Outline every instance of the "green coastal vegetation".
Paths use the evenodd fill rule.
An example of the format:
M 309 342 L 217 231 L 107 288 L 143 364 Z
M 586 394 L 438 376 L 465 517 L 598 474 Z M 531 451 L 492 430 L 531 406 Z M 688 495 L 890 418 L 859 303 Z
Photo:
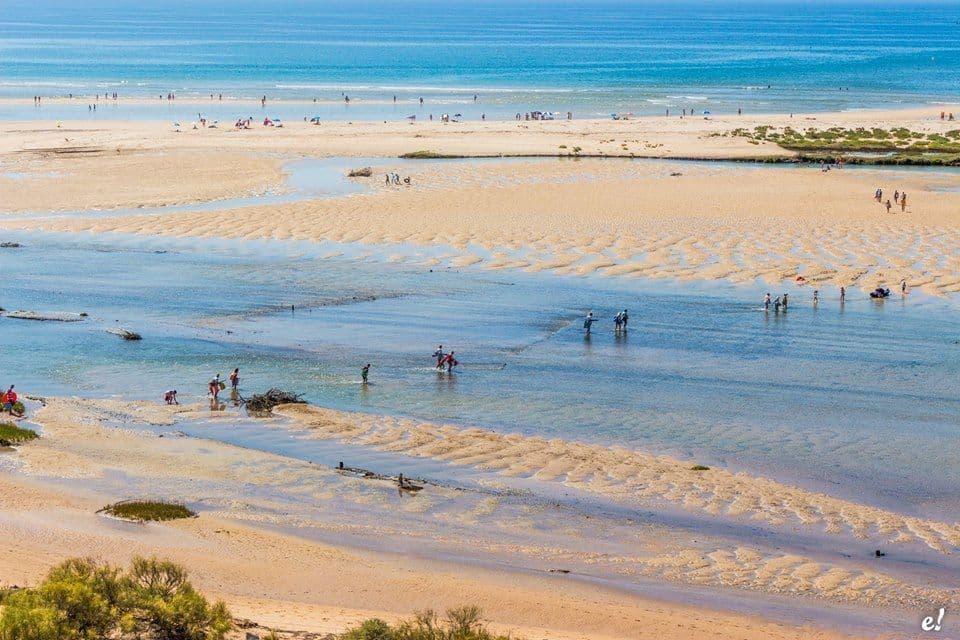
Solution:
M 34 588 L 12 588 L 0 591 L 0 640 L 224 640 L 237 625 L 247 629 L 249 621 L 235 621 L 224 602 L 211 603 L 191 585 L 185 568 L 173 562 L 156 558 L 135 558 L 127 569 L 86 558 L 73 558 L 53 567 L 42 582 Z M 335 637 L 339 640 L 514 640 L 511 636 L 492 634 L 482 623 L 480 609 L 474 605 L 447 610 L 443 619 L 433 611 L 418 612 L 412 619 L 392 625 L 379 619 L 371 618 Z M 261 636 L 265 640 L 300 637 L 298 633 L 273 631 Z
M 126 570 L 89 559 L 70 559 L 53 568 L 42 583 L 35 588 L 8 590 L 0 594 L 0 640 L 98 640 L 106 638 L 125 640 L 222 640 L 233 627 L 232 617 L 223 602 L 211 603 L 192 586 L 183 567 L 165 560 L 136 558 Z
M 118 518 L 137 522 L 164 521 L 196 517 L 197 514 L 183 505 L 158 501 L 126 501 L 104 507 L 99 511 Z
M 38 438 L 38 434 L 33 430 L 20 427 L 12 423 L 0 423 L 0 442 L 5 442 L 9 444 L 18 444 Z
M 488 631 L 481 621 L 481 610 L 474 606 L 466 606 L 448 610 L 443 620 L 433 611 L 420 612 L 411 620 L 392 625 L 375 618 L 367 620 L 339 636 L 339 640 L 511 640 L 511 636 L 496 635 Z
M 826 129 L 808 128 L 802 131 L 789 127 L 780 128 L 763 125 L 752 129 L 738 128 L 726 134 L 714 134 L 741 137 L 754 144 L 765 142 L 773 143 L 787 150 L 798 152 L 800 161 L 835 161 L 842 157 L 847 164 L 929 165 L 960 165 L 960 129 L 939 133 L 923 133 L 900 127 L 890 129 L 857 127 L 853 128 L 833 127 Z

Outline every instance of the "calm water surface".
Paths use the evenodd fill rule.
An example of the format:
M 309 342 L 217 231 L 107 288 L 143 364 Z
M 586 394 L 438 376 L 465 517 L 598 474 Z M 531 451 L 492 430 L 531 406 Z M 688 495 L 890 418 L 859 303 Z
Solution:
M 578 279 L 500 272 L 436 270 L 352 258 L 349 246 L 343 258 L 323 259 L 333 246 L 272 242 L 234 242 L 33 234 L 13 237 L 27 246 L 0 251 L 0 271 L 8 283 L 0 306 L 45 311 L 85 311 L 91 316 L 79 323 L 40 323 L 0 317 L 0 330 L 9 348 L 0 353 L 0 383 L 16 383 L 23 392 L 129 396 L 159 400 L 163 390 L 176 387 L 187 400 L 203 398 L 206 379 L 239 365 L 245 394 L 277 386 L 301 391 L 311 401 L 333 407 L 649 449 L 769 475 L 882 506 L 945 517 L 955 516 L 960 479 L 960 400 L 956 397 L 960 360 L 960 331 L 955 302 L 896 297 L 879 304 L 854 293 L 843 307 L 830 291 L 815 310 L 806 289 L 792 289 L 790 312 L 766 315 L 759 307 L 762 287 L 702 286 L 598 278 Z M 429 356 L 438 343 L 455 350 L 463 366 L 456 376 L 436 374 Z M 623 306 L 631 311 L 629 335 L 613 336 L 611 318 Z M 583 337 L 581 317 L 591 308 L 601 319 L 591 339 Z M 105 330 L 117 326 L 138 330 L 145 340 L 126 343 Z M 372 386 L 359 385 L 359 367 L 373 362 Z

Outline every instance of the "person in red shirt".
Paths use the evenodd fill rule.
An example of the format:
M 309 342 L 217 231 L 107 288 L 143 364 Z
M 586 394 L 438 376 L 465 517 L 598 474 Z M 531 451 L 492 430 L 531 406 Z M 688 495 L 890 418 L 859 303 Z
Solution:
M 454 356 L 454 352 L 452 351 L 444 357 L 444 361 L 447 365 L 447 369 L 448 373 L 452 372 L 453 367 L 457 366 L 458 363 Z
M 11 385 L 8 390 L 4 393 L 2 398 L 3 410 L 8 412 L 10 415 L 14 415 L 14 407 L 19 399 L 14 389 L 14 385 Z

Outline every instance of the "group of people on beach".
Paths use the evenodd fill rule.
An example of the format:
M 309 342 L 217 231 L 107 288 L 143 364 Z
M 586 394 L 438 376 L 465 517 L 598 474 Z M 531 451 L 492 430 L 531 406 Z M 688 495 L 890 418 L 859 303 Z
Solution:
M 399 186 L 401 185 L 401 178 L 399 174 L 395 172 L 392 172 L 385 174 L 385 184 L 388 186 L 392 185 Z M 411 185 L 411 178 L 408 176 L 402 179 L 402 184 L 409 186 Z
M 775 313 L 786 312 L 788 307 L 788 293 L 784 293 L 774 299 L 771 298 L 771 293 L 765 293 L 763 305 L 765 311 L 769 311 L 772 306 Z M 882 299 L 890 296 L 890 289 L 881 286 L 870 293 L 870 297 L 874 299 Z M 812 303 L 814 307 L 818 307 L 820 300 L 819 289 L 814 289 L 812 295 Z M 846 300 L 846 288 L 842 284 L 839 288 L 839 300 L 842 306 Z M 902 279 L 900 283 L 900 292 L 903 297 L 907 292 L 907 283 L 906 279 Z M 798 284 L 803 284 L 807 281 L 802 276 L 798 276 L 796 280 Z
M 218 402 L 219 398 L 219 393 L 226 388 L 226 383 L 221 380 L 222 373 L 218 373 L 207 382 L 208 393 L 207 394 L 211 401 L 211 406 Z M 228 378 L 231 389 L 231 393 L 232 397 L 239 397 L 238 390 L 240 378 L 239 372 L 239 368 L 235 368 Z M 164 393 L 164 400 L 167 405 L 179 405 L 178 396 L 178 391 L 174 389 L 170 389 Z
M 883 203 L 883 192 L 882 188 L 877 188 L 875 191 L 874 198 L 876 202 L 884 204 L 886 209 L 887 213 L 890 213 L 893 206 L 898 204 L 901 208 L 901 212 L 905 212 L 907 204 L 907 195 L 905 191 L 895 190 L 892 204 L 889 198 Z
M 2 411 L 14 417 L 23 417 L 24 413 L 22 406 L 19 402 L 17 393 L 15 391 L 15 385 L 10 385 L 8 389 L 0 397 L 0 406 L 2 406 Z

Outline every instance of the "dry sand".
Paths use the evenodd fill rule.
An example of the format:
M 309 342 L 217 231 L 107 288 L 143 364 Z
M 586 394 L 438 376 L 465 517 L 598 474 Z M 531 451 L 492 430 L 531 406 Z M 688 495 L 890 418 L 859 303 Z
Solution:
M 802 275 L 810 285 L 871 289 L 903 280 L 936 296 L 960 292 L 960 194 L 952 174 L 891 169 L 847 169 L 824 173 L 813 167 L 642 163 L 621 159 L 542 160 L 479 163 L 425 164 L 401 169 L 414 175 L 411 188 L 383 188 L 380 175 L 368 180 L 370 194 L 221 211 L 116 217 L 43 219 L 3 216 L 0 223 L 5 228 L 330 241 L 369 244 L 373 256 L 440 267 L 519 268 L 576 275 L 590 274 L 779 282 Z M 0 180 L 3 211 L 80 209 L 110 202 L 126 207 L 201 200 L 264 190 L 278 183 L 277 153 L 317 155 L 394 155 L 419 149 L 462 154 L 558 154 L 559 144 L 581 146 L 584 153 L 711 157 L 737 157 L 785 153 L 771 144 L 749 145 L 744 139 L 711 135 L 740 126 L 784 123 L 817 126 L 906 126 L 915 130 L 940 131 L 956 127 L 929 111 L 740 117 L 522 123 L 379 123 L 291 124 L 283 129 L 170 131 L 168 125 L 115 122 L 69 133 L 75 148 L 120 148 L 122 153 L 108 156 L 48 157 L 20 151 L 55 145 L 62 132 L 37 123 L 4 126 L 11 133 L 0 146 L 4 168 L 34 177 Z M 871 197 L 875 189 L 908 191 L 908 207 L 889 213 Z M 401 241 L 423 250 L 396 249 Z
M 542 572 L 504 570 L 335 546 L 272 530 L 250 515 L 271 508 L 270 491 L 297 491 L 302 513 L 284 513 L 284 523 L 308 518 L 312 508 L 325 516 L 299 527 L 320 526 L 337 516 L 334 495 L 310 498 L 311 491 L 333 491 L 340 500 L 356 500 L 371 511 L 366 523 L 379 536 L 378 520 L 388 523 L 391 517 L 377 514 L 381 497 L 395 492 L 391 487 L 358 480 L 346 480 L 329 469 L 296 460 L 214 442 L 174 437 L 176 421 L 188 417 L 211 417 L 206 412 L 111 401 L 52 400 L 36 416 L 45 436 L 0 459 L 0 570 L 6 583 L 35 583 L 50 565 L 66 557 L 88 555 L 121 564 L 137 554 L 159 554 L 185 563 L 204 592 L 226 599 L 236 615 L 284 629 L 333 632 L 373 614 L 392 620 L 427 607 L 442 609 L 468 602 L 480 603 L 492 627 L 531 638 L 581 639 L 648 638 L 736 638 L 741 639 L 840 638 L 825 630 L 792 627 L 760 618 L 659 601 Z M 739 584 L 735 587 L 770 592 L 759 584 L 765 580 L 785 593 L 789 580 L 808 580 L 798 591 L 834 585 L 859 595 L 839 600 L 858 604 L 900 606 L 896 598 L 933 597 L 937 594 L 880 574 L 864 572 L 854 581 L 835 568 L 824 575 L 802 558 L 787 556 L 769 562 L 747 547 L 704 555 L 689 551 L 647 557 L 648 576 L 694 584 L 731 584 L 731 576 L 755 576 L 756 585 Z M 123 524 L 94 514 L 96 509 L 141 487 L 150 486 L 153 497 L 211 504 L 198 519 L 153 525 Z M 157 423 L 172 428 L 163 439 L 137 429 Z M 313 421 L 325 412 L 298 412 Z M 444 490 L 427 488 L 423 501 L 435 500 L 429 492 Z M 125 426 L 121 429 L 104 426 L 103 421 Z

